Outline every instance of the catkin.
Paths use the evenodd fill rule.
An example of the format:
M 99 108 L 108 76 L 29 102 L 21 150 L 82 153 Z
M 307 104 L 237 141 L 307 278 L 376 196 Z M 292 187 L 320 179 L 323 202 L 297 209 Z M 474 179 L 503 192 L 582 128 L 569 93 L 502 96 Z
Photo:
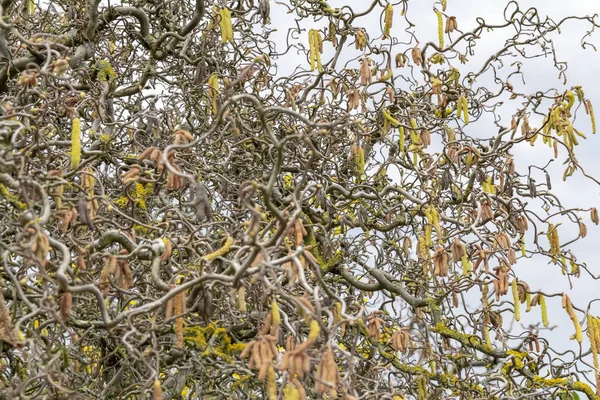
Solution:
M 461 260 L 463 272 L 463 275 L 468 275 L 472 270 L 472 265 L 470 261 L 468 259 L 466 254 L 462 256 Z
M 309 38 L 309 42 L 310 60 L 311 71 L 314 71 L 315 66 L 319 72 L 322 72 L 321 56 L 322 48 L 322 39 L 318 30 L 314 29 L 310 29 L 308 33 Z
M 465 124 L 469 124 L 469 120 L 468 103 L 467 99 L 463 95 L 462 100 L 462 110 Z
M 438 31 L 439 47 L 442 48 L 444 47 L 444 37 L 443 20 L 443 16 L 441 11 L 440 10 L 436 10 L 437 19 L 438 27 Z
M 313 36 L 313 29 L 310 29 L 308 33 L 309 46 L 309 50 L 310 54 L 309 55 L 311 72 L 315 69 L 316 49 L 314 45 Z
M 596 132 L 596 122 L 592 104 L 589 98 L 586 100 L 587 108 L 589 111 L 591 121 L 592 129 L 592 133 L 595 134 Z
M 284 400 L 299 400 L 300 398 L 298 390 L 292 385 L 289 383 L 285 386 L 284 390 L 283 397 Z
M 399 144 L 400 152 L 404 153 L 405 151 L 405 131 L 403 126 L 400 126 L 399 129 Z
M 240 312 L 245 313 L 247 310 L 245 288 L 246 287 L 242 286 L 238 289 L 237 297 L 238 296 L 237 300 L 238 308 Z
M 183 293 L 179 293 L 174 296 L 173 303 L 173 313 L 177 316 L 175 323 L 175 329 L 177 341 L 177 348 L 181 350 L 184 346 L 183 329 L 183 319 L 180 315 L 182 314 L 183 310 Z
M 573 323 L 575 330 L 575 337 L 578 342 L 582 344 L 582 333 L 581 326 L 578 319 L 570 299 L 565 295 L 563 295 L 563 308 L 565 308 L 569 316 Z
M 598 346 L 600 343 L 600 319 L 589 314 L 588 313 L 587 320 L 587 331 L 590 342 L 593 359 L 593 364 L 595 368 L 596 387 L 597 393 L 600 391 L 600 378 L 599 371 L 600 365 L 598 359 Z
M 516 279 L 513 279 L 511 285 L 512 292 L 513 296 L 514 305 L 515 317 L 516 321 L 520 321 L 520 301 L 518 292 L 517 281 Z
M 548 327 L 549 323 L 548 318 L 545 296 L 541 294 L 539 296 L 539 304 L 541 308 L 541 310 L 542 322 L 544 327 Z
M 315 320 L 312 320 L 310 324 L 310 326 L 309 333 L 307 342 L 308 341 L 312 343 L 313 342 L 318 338 L 320 331 L 320 327 L 319 323 Z
M 220 12 L 221 19 L 220 20 L 220 24 L 222 40 L 222 43 L 226 43 L 228 41 L 233 44 L 233 35 L 231 15 L 229 9 L 225 7 Z
M 271 306 L 272 320 L 272 333 L 276 333 L 279 327 L 281 320 L 280 312 L 279 307 L 275 299 L 272 302 Z
M 591 314 L 588 314 L 587 319 L 587 332 L 590 342 L 593 359 L 594 366 L 597 370 L 599 368 L 598 357 L 598 349 L 596 345 L 596 341 L 598 333 L 596 329 L 594 318 Z M 598 373 L 596 370 L 596 376 Z
M 71 154 L 71 169 L 77 169 L 80 163 L 81 155 L 81 132 L 80 119 L 75 117 L 72 121 L 71 144 L 72 145 Z
M 271 366 L 269 366 L 267 376 L 267 384 L 269 400 L 277 400 L 277 393 L 276 378 L 274 368 Z
M 209 90 L 208 91 L 208 95 L 211 102 L 212 110 L 212 111 L 215 115 L 217 112 L 217 94 L 219 93 L 219 89 L 218 74 L 214 73 L 210 77 L 208 81 Z
M 384 33 L 383 37 L 387 39 L 390 35 L 391 28 L 393 24 L 393 12 L 394 10 L 392 5 L 388 3 L 385 10 L 384 23 Z
M 158 379 L 154 379 L 153 386 L 153 399 L 156 400 L 162 400 L 162 390 L 160 381 Z

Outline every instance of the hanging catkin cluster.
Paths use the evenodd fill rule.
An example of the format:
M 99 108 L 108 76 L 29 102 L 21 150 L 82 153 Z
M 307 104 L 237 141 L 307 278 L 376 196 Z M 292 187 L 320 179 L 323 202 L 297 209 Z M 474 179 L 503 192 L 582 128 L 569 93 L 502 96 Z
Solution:
M 550 244 L 550 252 L 552 256 L 553 261 L 556 262 L 557 256 L 561 253 L 559 237 L 557 227 L 552 224 L 549 224 L 548 229 L 547 237 Z
M 595 370 L 596 385 L 596 389 L 597 393 L 600 392 L 600 376 L 599 372 L 600 366 L 598 358 L 598 351 L 600 348 L 600 318 L 587 314 L 587 334 L 590 341 L 591 350 L 593 357 L 593 363 Z
M 333 351 L 328 347 L 324 353 L 321 362 L 317 365 L 316 376 L 315 392 L 319 393 L 323 393 L 327 392 L 333 398 L 337 398 L 337 393 L 336 388 L 340 381 L 340 375 L 338 367 L 334 359 Z
M 355 34 L 355 48 L 361 51 L 365 49 L 367 42 L 367 37 L 365 31 L 362 29 L 358 29 Z
M 457 105 L 457 114 L 459 118 L 462 115 L 465 124 L 469 124 L 469 118 L 468 101 L 466 97 L 462 95 L 458 98 Z
M 310 29 L 308 33 L 309 47 L 309 52 L 311 71 L 314 71 L 315 65 L 319 72 L 322 72 L 321 55 L 323 51 L 322 39 L 319 31 L 315 29 Z

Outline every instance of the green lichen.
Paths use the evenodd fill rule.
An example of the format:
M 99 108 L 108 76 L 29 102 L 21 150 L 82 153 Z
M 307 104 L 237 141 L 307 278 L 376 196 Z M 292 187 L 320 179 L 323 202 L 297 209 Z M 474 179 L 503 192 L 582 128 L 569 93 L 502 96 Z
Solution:
M 426 379 L 438 382 L 441 386 L 450 390 L 457 395 L 462 393 L 473 392 L 482 397 L 486 397 L 486 392 L 482 386 L 468 380 L 460 379 L 456 376 L 450 373 L 443 373 L 439 374 L 427 370 L 420 366 L 406 364 L 401 362 L 394 354 L 383 351 L 380 346 L 380 355 L 386 359 L 397 369 L 412 376 L 424 376 Z M 498 399 L 495 397 L 490 397 L 490 399 Z
M 585 393 L 590 400 L 600 400 L 600 396 L 596 395 L 595 391 L 587 384 L 577 381 L 572 381 L 566 378 L 544 378 L 536 374 L 533 379 L 534 385 L 541 387 L 551 387 L 562 386 L 567 388 L 571 390 L 574 390 Z
M 104 81 L 113 81 L 116 77 L 116 73 L 113 68 L 109 61 L 105 60 L 99 60 L 96 64 L 96 68 L 98 72 L 97 75 L 99 80 Z
M 245 376 L 241 376 L 231 385 L 231 389 L 232 391 L 237 389 L 241 386 L 251 378 L 251 375 L 243 375 Z M 233 374 L 236 375 L 238 374 Z
M 108 134 L 103 134 L 99 136 L 99 139 L 101 143 L 106 144 L 108 143 L 112 140 L 112 136 Z
M 307 228 L 308 235 L 304 238 L 304 244 L 307 246 L 311 246 L 310 251 L 321 267 L 322 270 L 326 272 L 328 270 L 341 262 L 343 258 L 343 254 L 341 251 L 337 251 L 331 259 L 327 260 L 324 259 L 319 250 L 319 242 L 318 244 L 312 228 Z M 310 225 L 312 222 L 306 214 L 302 214 L 302 215 Z
M 129 199 L 125 196 L 121 196 L 114 202 L 118 207 L 122 208 L 126 207 L 129 202 Z
M 147 201 L 150 196 L 154 193 L 154 186 L 152 183 L 144 184 L 137 182 L 132 190 L 129 194 L 132 199 L 136 205 L 143 209 L 147 209 Z M 118 207 L 122 208 L 126 207 L 129 203 L 130 199 L 126 196 L 121 196 L 114 202 Z
M 247 344 L 241 343 L 232 344 L 231 338 L 227 333 L 226 328 L 218 327 L 212 323 L 205 327 L 196 326 L 184 328 L 184 338 L 187 342 L 201 350 L 202 350 L 201 357 L 205 357 L 216 356 L 224 360 L 229 363 L 233 363 L 231 355 L 241 353 Z
M 145 209 L 147 208 L 146 201 L 149 196 L 154 192 L 154 185 L 150 183 L 145 185 L 140 183 L 136 183 L 135 188 L 135 197 L 136 202 L 141 208 Z
M 475 335 L 465 334 L 455 330 L 448 328 L 443 322 L 439 322 L 434 326 L 429 328 L 431 331 L 456 340 L 462 344 L 470 347 L 480 351 L 484 353 L 489 354 L 493 353 L 493 348 L 489 345 L 483 342 L 480 338 Z
M 19 201 L 17 196 L 9 192 L 8 188 L 4 185 L 0 183 L 0 198 L 4 198 L 11 204 L 19 210 L 23 210 L 27 209 L 27 204 L 23 203 L 24 202 Z
M 134 223 L 133 228 L 134 232 L 139 235 L 148 235 L 152 233 L 153 229 L 141 225 L 135 224 Z

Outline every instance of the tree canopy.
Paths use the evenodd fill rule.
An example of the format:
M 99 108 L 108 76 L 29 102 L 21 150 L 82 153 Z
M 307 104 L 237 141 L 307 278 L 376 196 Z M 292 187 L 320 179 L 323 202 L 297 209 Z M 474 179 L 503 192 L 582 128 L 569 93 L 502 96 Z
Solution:
M 571 208 L 551 183 L 579 176 L 594 185 L 600 184 L 575 157 L 581 144 L 596 145 L 594 111 L 585 86 L 569 86 L 566 67 L 552 41 L 568 23 L 586 29 L 579 45 L 591 49 L 598 16 L 573 15 L 557 20 L 547 17 L 544 8 L 524 8 L 512 0 L 493 21 L 461 19 L 461 2 L 290 0 L 148 1 L 0 0 L 0 397 L 8 399 L 313 399 L 600 399 L 599 363 L 600 321 L 588 304 L 572 302 L 568 292 L 553 292 L 526 278 L 520 264 L 534 261 L 544 268 L 560 270 L 565 280 L 596 279 L 593 269 L 577 258 L 573 247 L 600 218 L 590 198 Z M 541 91 L 525 86 L 527 65 L 552 66 L 560 74 Z M 572 340 L 569 351 L 557 348 L 550 318 L 558 312 L 568 314 L 573 326 L 561 326 L 564 341 Z M 412 14 L 427 14 L 429 35 L 417 29 Z M 506 36 L 496 47 L 483 44 L 496 31 Z M 531 159 L 517 153 L 533 147 L 541 150 Z

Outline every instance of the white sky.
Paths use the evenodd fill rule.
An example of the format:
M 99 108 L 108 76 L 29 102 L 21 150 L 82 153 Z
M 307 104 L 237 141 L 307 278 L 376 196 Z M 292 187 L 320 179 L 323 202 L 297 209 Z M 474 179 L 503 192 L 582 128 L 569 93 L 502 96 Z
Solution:
M 522 69 L 525 80 L 525 86 L 516 76 L 511 81 L 517 90 L 530 93 L 555 87 L 561 93 L 573 86 L 582 85 L 586 95 L 596 107 L 596 114 L 600 116 L 600 95 L 598 91 L 598 72 L 600 68 L 600 54 L 590 47 L 583 51 L 579 42 L 591 25 L 583 21 L 571 21 L 563 26 L 561 34 L 553 34 L 550 38 L 554 43 L 559 61 L 568 61 L 567 86 L 563 85 L 550 59 L 524 60 Z M 582 278 L 573 278 L 573 290 L 569 288 L 568 279 L 562 275 L 558 266 L 547 264 L 546 260 L 521 260 L 513 268 L 519 278 L 526 281 L 533 290 L 543 289 L 547 293 L 560 293 L 566 290 L 576 307 L 585 309 L 591 300 L 598 297 L 598 283 L 582 271 Z M 600 186 L 576 173 L 563 184 L 562 178 L 564 155 L 564 150 L 550 169 L 554 193 L 568 206 L 587 208 L 594 206 L 600 207 Z M 507 1 L 469 1 L 448 0 L 447 14 L 457 16 L 459 29 L 466 31 L 476 27 L 475 17 L 482 17 L 489 23 L 503 23 L 502 13 Z M 568 15 L 591 15 L 600 12 L 600 3 L 596 0 L 566 2 L 555 0 L 543 1 L 519 1 L 522 11 L 536 4 L 541 19 L 547 15 L 557 21 Z M 541 334 L 550 340 L 554 349 L 558 350 L 576 347 L 576 342 L 567 340 L 574 331 L 572 323 L 560 304 L 560 297 L 548 300 L 550 325 L 559 327 L 550 332 L 546 331 Z M 600 148 L 600 134 L 593 136 L 588 116 L 581 110 L 575 126 L 589 137 L 576 148 L 576 157 L 589 174 L 600 176 L 597 153 Z M 416 26 L 414 30 L 421 43 L 429 41 L 437 42 L 436 16 L 433 10 L 434 1 L 409 1 L 408 16 Z M 487 57 L 502 48 L 505 38 L 514 34 L 514 28 L 505 28 L 496 32 L 483 34 L 465 68 L 469 70 L 479 70 Z M 600 238 L 600 229 L 592 224 L 586 212 L 584 221 L 588 227 L 588 237 L 570 247 L 578 260 L 586 262 L 592 273 L 600 275 L 600 268 L 595 261 L 595 248 Z M 539 141 L 533 148 L 526 144 L 514 149 L 518 173 L 526 173 L 526 166 L 533 164 L 543 166 L 552 156 L 552 150 Z M 292 26 L 291 18 L 282 7 L 272 2 L 272 27 L 278 28 L 280 35 L 275 37 L 279 50 L 285 49 L 285 39 L 288 27 Z M 290 73 L 299 65 L 308 65 L 304 57 L 291 52 L 277 62 L 280 75 Z M 407 24 L 399 15 L 401 6 L 396 6 L 392 36 L 396 36 L 399 42 L 409 42 L 411 37 L 405 31 Z M 373 37 L 380 34 L 379 20 L 380 12 L 373 12 L 371 16 L 359 20 L 355 25 L 362 24 Z M 498 129 L 487 120 L 483 120 L 478 124 L 469 125 L 469 132 L 491 137 Z M 521 324 L 525 326 L 540 322 L 540 311 L 538 306 L 526 315 L 523 308 Z M 333 0 L 328 3 L 335 8 L 349 2 L 356 11 L 364 11 L 370 2 L 362 1 L 347 2 Z M 506 125 L 510 125 L 510 119 L 518 104 L 519 99 L 512 104 L 508 102 L 504 105 L 502 115 Z M 315 22 L 307 20 L 300 26 L 305 30 L 299 37 L 305 43 L 308 29 L 324 27 L 325 21 Z M 561 242 L 577 235 L 576 228 L 560 230 Z M 326 41 L 324 48 L 323 64 L 332 55 L 332 45 Z M 594 33 L 586 40 L 600 46 L 600 33 Z M 600 315 L 600 304 L 593 303 L 591 308 L 594 315 Z M 477 84 L 485 86 L 491 74 L 486 74 Z M 510 71 L 510 65 L 515 59 L 505 58 L 505 70 Z M 583 352 L 589 350 L 589 344 L 584 334 Z M 349 66 L 358 69 L 358 61 Z M 403 51 L 407 46 L 399 46 L 397 51 Z M 510 324 L 505 314 L 505 328 Z M 459 66 L 457 61 L 453 61 L 452 65 Z M 548 243 L 542 238 L 543 247 Z M 578 314 L 583 322 L 584 314 Z M 402 72 L 394 69 L 395 75 Z M 344 63 L 338 63 L 339 69 Z

